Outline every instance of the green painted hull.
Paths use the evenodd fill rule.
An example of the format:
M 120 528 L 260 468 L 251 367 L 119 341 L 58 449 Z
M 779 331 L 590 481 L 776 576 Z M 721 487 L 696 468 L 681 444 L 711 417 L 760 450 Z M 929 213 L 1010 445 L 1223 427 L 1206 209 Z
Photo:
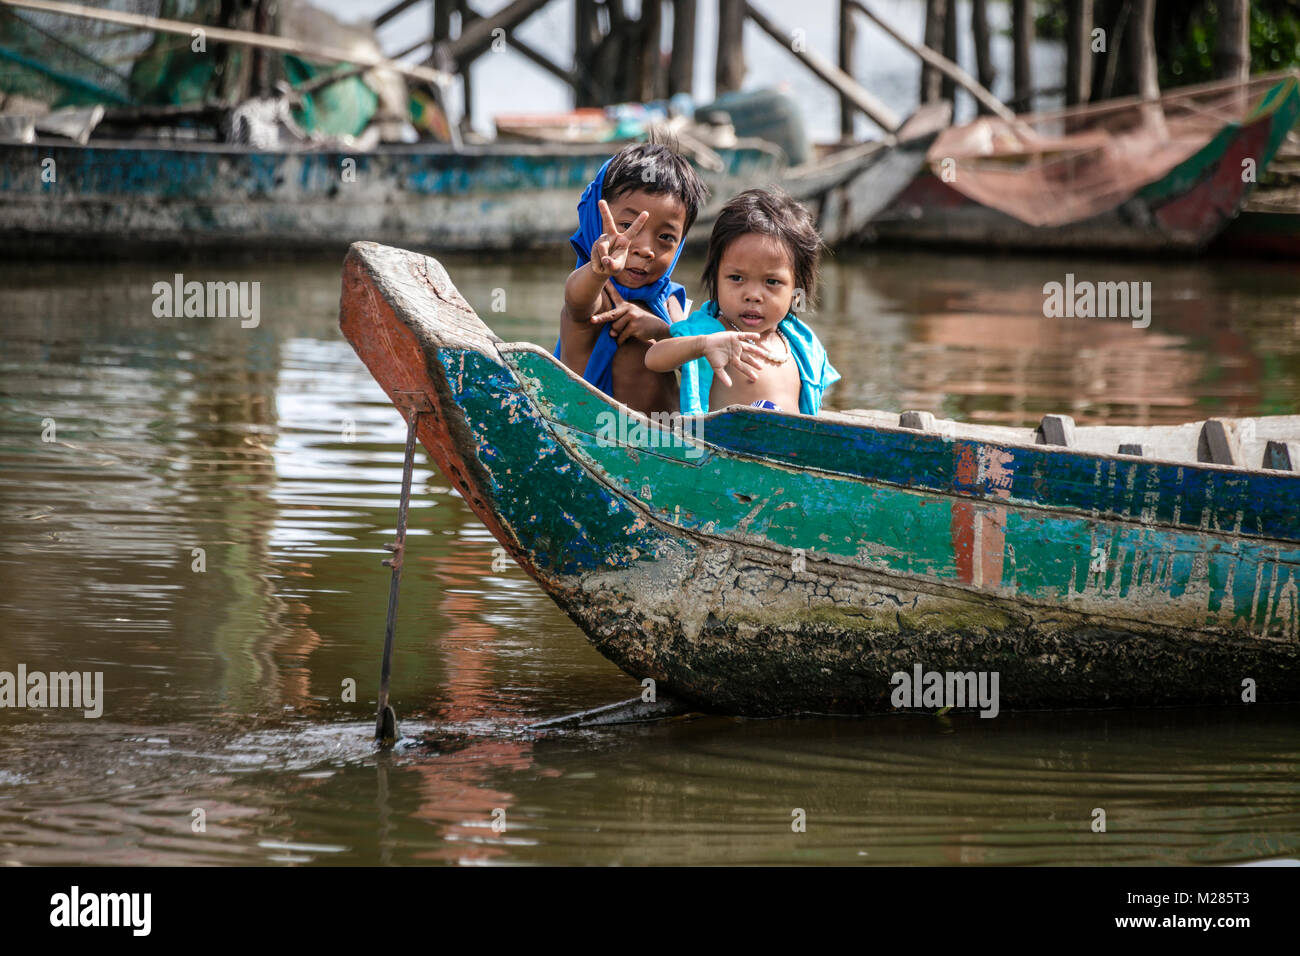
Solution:
M 879 712 L 891 710 L 892 675 L 913 670 L 999 673 L 1001 709 L 1242 703 L 1243 681 L 1252 681 L 1259 700 L 1300 700 L 1300 478 L 1293 474 L 1088 454 L 871 426 L 845 415 L 800 416 L 736 408 L 705 415 L 699 431 L 678 435 L 627 412 L 623 434 L 609 427 L 621 409 L 535 346 L 503 344 L 478 320 L 435 260 L 370 243 L 357 243 L 346 261 L 340 326 L 391 398 L 409 390 L 426 393 L 436 410 L 421 421 L 420 440 L 492 532 L 604 654 L 633 676 L 707 709 L 746 714 Z

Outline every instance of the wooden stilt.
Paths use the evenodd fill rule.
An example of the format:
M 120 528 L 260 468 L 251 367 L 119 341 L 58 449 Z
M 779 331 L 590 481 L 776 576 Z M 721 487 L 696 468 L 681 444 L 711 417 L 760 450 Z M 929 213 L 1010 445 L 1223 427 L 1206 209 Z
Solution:
M 942 39 L 942 54 L 953 63 L 959 63 L 957 24 L 958 22 L 957 11 L 958 0 L 947 0 L 944 12 Z M 956 104 L 956 85 L 950 75 L 944 73 L 940 85 L 940 98 Z
M 744 2 L 745 13 L 752 22 L 775 40 L 839 93 L 847 98 L 872 121 L 891 134 L 898 130 L 902 122 L 901 118 L 892 110 L 832 63 L 810 48 L 794 49 L 790 44 L 791 33 L 749 4 Z
M 1093 55 L 1091 51 L 1091 33 L 1094 21 L 1094 0 L 1070 0 L 1067 15 L 1066 106 L 1086 104 L 1091 96 Z
M 994 97 L 992 93 L 952 61 L 925 46 L 918 46 L 880 17 L 859 0 L 846 0 L 851 7 L 861 13 L 879 27 L 888 35 L 938 71 L 952 78 L 956 84 L 969 92 L 983 106 L 990 112 L 1010 122 L 1015 121 L 1015 114 Z
M 660 38 L 662 27 L 662 0 L 642 0 L 639 27 L 639 62 L 640 66 L 636 98 L 643 102 L 661 99 L 666 93 L 666 82 L 662 82 L 663 78 Z
M 574 34 L 575 38 L 574 59 L 575 72 L 580 69 L 590 74 L 595 60 L 595 51 L 600 37 L 595 0 L 574 0 Z M 594 80 L 586 87 L 575 88 L 575 107 L 591 107 L 601 105 L 605 98 L 601 90 L 599 82 Z
M 717 52 L 715 70 L 715 89 L 718 94 L 739 90 L 743 82 L 745 71 L 743 51 L 743 30 L 746 4 L 744 0 L 718 0 L 718 23 Z
M 1215 56 L 1216 77 L 1244 81 L 1249 78 L 1250 66 L 1249 28 L 1250 20 L 1250 0 L 1216 0 L 1218 15 Z
M 1032 49 L 1034 41 L 1035 29 L 1032 0 L 1013 0 L 1012 17 L 1013 57 L 1013 76 L 1014 94 L 1011 106 L 1018 112 L 1031 112 L 1033 108 L 1033 86 Z
M 987 0 L 972 0 L 971 13 L 971 26 L 974 43 L 977 77 L 981 86 L 991 90 L 995 80 L 996 74 L 991 55 L 991 38 L 987 10 Z M 990 112 L 989 106 L 979 101 L 978 106 L 980 113 Z
M 683 93 L 693 96 L 694 88 L 694 72 L 696 13 L 696 0 L 673 0 L 673 22 L 671 58 L 669 68 L 668 96 Z
M 942 54 L 944 25 L 948 0 L 927 0 L 924 36 L 924 47 Z M 942 75 L 927 61 L 922 65 L 921 80 L 921 103 L 936 102 L 942 98 Z
M 1129 47 L 1132 52 L 1133 72 L 1137 80 L 1137 91 L 1140 98 L 1148 103 L 1141 111 L 1143 121 L 1157 137 L 1163 139 L 1167 136 L 1163 111 L 1158 103 L 1160 92 L 1158 83 L 1157 56 L 1154 35 L 1155 0 L 1135 0 L 1132 42 Z
M 854 49 L 856 38 L 856 27 L 852 17 L 853 11 L 847 0 L 840 0 L 838 11 L 838 66 L 846 75 L 853 76 Z M 854 123 L 855 109 L 850 99 L 841 93 L 840 99 L 840 133 L 842 142 L 849 143 L 854 141 Z

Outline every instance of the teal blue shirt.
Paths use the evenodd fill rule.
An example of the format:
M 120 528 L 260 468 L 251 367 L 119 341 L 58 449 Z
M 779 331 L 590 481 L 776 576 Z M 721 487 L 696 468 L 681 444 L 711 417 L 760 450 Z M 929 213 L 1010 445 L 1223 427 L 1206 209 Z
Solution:
M 779 324 L 778 328 L 788 341 L 801 381 L 799 412 L 811 415 L 819 414 L 824 391 L 841 377 L 829 362 L 826 352 L 814 332 L 791 312 Z M 713 377 L 713 369 L 704 357 L 683 364 L 679 391 L 681 415 L 695 415 L 706 413 Z M 688 317 L 669 326 L 670 334 L 675 337 L 709 334 L 728 330 L 715 316 L 713 301 L 708 301 Z

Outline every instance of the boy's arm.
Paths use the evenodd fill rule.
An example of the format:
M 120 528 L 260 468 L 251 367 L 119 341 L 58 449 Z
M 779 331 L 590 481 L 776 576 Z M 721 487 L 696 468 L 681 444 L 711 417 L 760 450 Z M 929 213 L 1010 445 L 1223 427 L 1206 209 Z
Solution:
M 601 326 L 591 322 L 592 316 L 602 307 L 605 298 L 604 291 L 605 278 L 594 272 L 589 263 L 573 271 L 565 283 L 565 299 L 561 315 L 561 342 L 589 342 L 599 333 Z
M 594 270 L 589 261 L 572 272 L 566 281 L 564 306 L 567 316 L 576 322 L 589 325 L 591 317 L 598 311 L 602 301 L 602 295 L 607 277 Z

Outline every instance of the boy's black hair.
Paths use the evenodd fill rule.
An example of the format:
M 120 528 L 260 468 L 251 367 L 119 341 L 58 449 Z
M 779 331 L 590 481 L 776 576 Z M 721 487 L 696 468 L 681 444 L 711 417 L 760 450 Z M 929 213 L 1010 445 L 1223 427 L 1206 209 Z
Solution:
M 641 190 L 654 194 L 670 194 L 682 201 L 686 212 L 684 231 L 689 231 L 708 196 L 708 189 L 689 162 L 676 152 L 671 142 L 652 142 L 630 145 L 619 152 L 610 163 L 605 175 L 601 197 L 609 204 L 625 193 Z
M 746 233 L 756 233 L 779 239 L 790 251 L 796 288 L 803 290 L 805 303 L 809 308 L 813 302 L 823 241 L 808 210 L 782 190 L 776 187 L 768 189 L 751 189 L 740 193 L 727 202 L 717 217 L 710 236 L 702 279 L 709 299 L 717 301 L 717 275 L 725 249 L 735 240 Z

